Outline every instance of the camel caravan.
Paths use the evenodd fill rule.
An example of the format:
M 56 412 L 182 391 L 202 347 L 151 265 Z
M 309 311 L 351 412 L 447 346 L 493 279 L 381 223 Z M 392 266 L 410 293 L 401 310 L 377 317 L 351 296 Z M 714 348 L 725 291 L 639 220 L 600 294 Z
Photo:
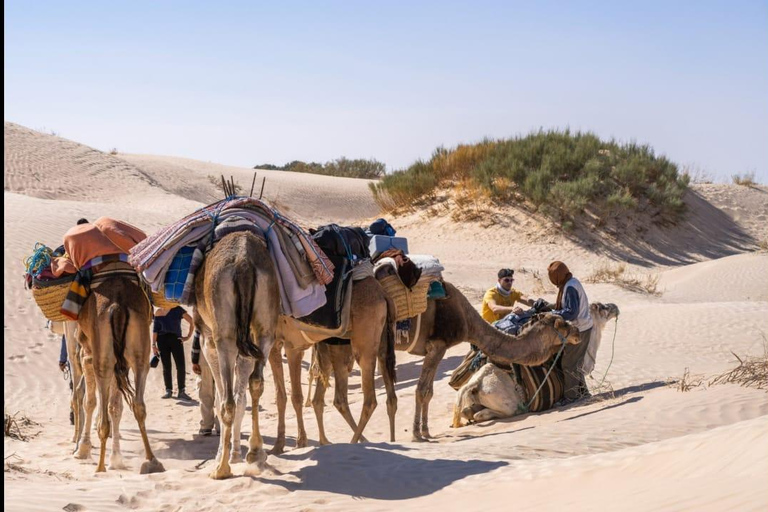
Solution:
M 385 387 L 391 441 L 395 441 L 396 392 L 396 351 L 404 351 L 424 358 L 416 390 L 412 435 L 415 442 L 430 438 L 429 409 L 437 369 L 448 348 L 467 341 L 473 348 L 450 380 L 457 393 L 453 426 L 545 410 L 563 397 L 566 374 L 561 367 L 573 347 L 581 346 L 580 372 L 591 373 L 603 326 L 620 313 L 615 305 L 590 304 L 591 332 L 541 300 L 528 312 L 508 312 L 517 322 L 512 329 L 483 317 L 458 288 L 443 278 L 444 268 L 436 257 L 408 254 L 407 244 L 383 218 L 366 229 L 328 225 L 306 230 L 260 199 L 236 195 L 230 185 L 225 187 L 226 198 L 198 210 L 149 236 L 128 223 L 104 217 L 72 227 L 63 237 L 63 246 L 55 250 L 39 244 L 27 262 L 26 280 L 38 305 L 56 332 L 64 334 L 73 380 L 72 400 L 75 458 L 90 459 L 93 417 L 100 442 L 97 472 L 106 472 L 106 444 L 111 435 L 110 469 L 124 468 L 120 447 L 120 422 L 125 401 L 138 424 L 145 451 L 141 474 L 165 471 L 152 452 L 145 425 L 148 412 L 143 399 L 152 350 L 151 331 L 154 308 L 192 307 L 194 328 L 200 335 L 202 356 L 215 382 L 216 411 L 221 431 L 212 479 L 232 477 L 232 463 L 243 461 L 239 434 L 249 395 L 251 399 L 251 427 L 245 459 L 249 471 L 264 469 L 267 459 L 259 421 L 266 362 L 272 366 L 279 426 L 272 454 L 285 451 L 287 398 L 282 357 L 287 359 L 291 385 L 290 397 L 297 419 L 296 447 L 308 446 L 303 419 L 302 361 L 306 350 L 312 349 L 312 381 L 316 386 L 309 402 L 314 409 L 321 444 L 329 444 L 323 424 L 324 398 L 333 376 L 334 405 L 351 429 L 350 443 L 365 442 L 364 431 L 377 406 L 374 382 L 377 364 Z M 355 362 L 361 371 L 363 402 L 359 417 L 354 418 L 347 400 L 348 378 Z M 557 310 L 576 293 L 562 285 Z M 508 309 L 491 303 L 506 322 Z

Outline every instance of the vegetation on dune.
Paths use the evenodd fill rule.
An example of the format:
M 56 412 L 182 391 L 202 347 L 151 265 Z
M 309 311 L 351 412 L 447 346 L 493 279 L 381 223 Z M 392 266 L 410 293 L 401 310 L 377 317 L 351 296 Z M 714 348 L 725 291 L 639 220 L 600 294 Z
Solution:
M 620 144 L 615 141 L 602 141 L 594 133 L 551 130 L 541 130 L 524 136 L 501 140 L 486 139 L 476 144 L 463 144 L 451 149 L 438 148 L 428 161 L 417 161 L 406 169 L 384 176 L 379 182 L 369 184 L 375 199 L 382 208 L 390 211 L 431 201 L 437 189 L 479 190 L 490 200 L 503 203 L 513 201 L 529 204 L 542 213 L 559 219 L 565 225 L 588 211 L 599 216 L 615 213 L 634 211 L 640 207 L 653 206 L 668 219 L 675 220 L 684 210 L 683 196 L 689 183 L 689 177 L 679 172 L 676 165 L 663 156 L 657 156 L 651 147 L 634 143 Z
M 327 162 L 323 164 L 315 162 L 306 162 L 295 160 L 283 166 L 278 166 L 271 164 L 266 164 L 256 165 L 254 169 L 280 170 L 295 172 L 300 172 L 343 177 L 370 179 L 377 179 L 385 175 L 386 169 L 385 164 L 374 159 L 350 159 L 342 157 L 335 160 Z

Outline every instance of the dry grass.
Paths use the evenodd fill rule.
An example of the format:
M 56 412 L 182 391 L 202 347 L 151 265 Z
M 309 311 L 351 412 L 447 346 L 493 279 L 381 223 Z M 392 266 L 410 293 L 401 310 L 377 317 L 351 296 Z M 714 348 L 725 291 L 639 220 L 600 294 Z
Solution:
M 660 278 L 660 274 L 636 274 L 627 272 L 626 263 L 618 263 L 614 265 L 608 263 L 604 263 L 597 267 L 593 273 L 586 280 L 586 282 L 595 283 L 612 283 L 634 292 L 651 294 L 652 295 L 660 295 L 661 291 L 657 288 Z
M 747 173 L 741 174 L 736 174 L 732 175 L 732 180 L 734 184 L 749 187 L 753 187 L 757 185 L 757 183 L 755 180 L 755 171 Z
M 680 392 L 686 392 L 698 387 L 702 385 L 704 381 L 704 377 L 697 375 L 692 376 L 689 371 L 689 368 L 686 367 L 683 375 L 681 379 L 676 382 L 677 387 Z
M 758 245 L 760 250 L 764 252 L 768 252 L 768 239 L 763 239 L 765 240 L 761 240 Z
M 762 356 L 756 357 L 747 357 L 741 358 L 733 352 L 732 353 L 739 363 L 737 367 L 716 377 L 710 381 L 710 385 L 717 384 L 735 383 L 745 387 L 753 387 L 759 389 L 768 389 L 768 351 L 766 347 L 765 335 L 763 335 L 764 343 L 764 352 Z
M 35 437 L 39 432 L 39 431 L 32 434 L 27 433 L 33 428 L 41 425 L 22 415 L 23 416 L 18 417 L 19 411 L 10 416 L 6 411 L 5 416 L 5 427 L 4 425 L 5 437 L 25 441 Z

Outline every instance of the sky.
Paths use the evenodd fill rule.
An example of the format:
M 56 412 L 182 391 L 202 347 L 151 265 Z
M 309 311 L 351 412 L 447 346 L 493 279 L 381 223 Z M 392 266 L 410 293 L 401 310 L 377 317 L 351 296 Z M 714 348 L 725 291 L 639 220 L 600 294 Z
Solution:
M 282 164 L 292 160 L 325 162 L 339 157 L 376 158 L 393 171 L 430 156 L 436 147 L 525 134 L 538 128 L 592 131 L 606 139 L 646 143 L 684 168 L 719 181 L 730 181 L 731 175 L 754 172 L 759 182 L 768 183 L 768 1 L 626 1 L 308 2 L 193 1 L 65 2 L 5 0 L 4 90 L 5 120 L 50 132 L 105 151 L 179 156 L 231 165 Z

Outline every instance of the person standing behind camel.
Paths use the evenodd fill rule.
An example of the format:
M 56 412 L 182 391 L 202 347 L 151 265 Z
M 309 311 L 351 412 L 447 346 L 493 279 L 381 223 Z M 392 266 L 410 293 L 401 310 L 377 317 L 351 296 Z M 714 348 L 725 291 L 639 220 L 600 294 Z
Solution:
M 582 284 L 574 277 L 566 265 L 560 261 L 553 261 L 548 268 L 548 274 L 550 281 L 558 287 L 558 293 L 555 308 L 551 313 L 559 315 L 565 320 L 570 322 L 579 329 L 580 343 L 575 345 L 567 344 L 561 358 L 561 365 L 564 376 L 564 399 L 557 404 L 565 405 L 576 400 L 590 396 L 582 368 L 588 348 L 593 322 L 589 310 L 589 303 Z
M 185 392 L 185 358 L 183 346 L 183 342 L 190 338 L 193 324 L 192 318 L 180 305 L 170 309 L 160 308 L 156 311 L 153 326 L 153 351 L 155 355 L 159 354 L 163 368 L 163 374 L 166 391 L 162 398 L 171 398 L 173 393 L 171 358 L 175 361 L 177 372 L 178 398 L 184 400 L 192 400 Z M 187 321 L 190 327 L 186 336 L 182 337 L 181 323 L 182 319 Z
M 220 425 L 215 415 L 215 383 L 213 375 L 201 349 L 200 337 L 201 333 L 196 329 L 194 333 L 191 354 L 192 367 L 193 371 L 198 377 L 198 393 L 199 397 L 201 418 L 200 423 L 200 428 L 198 434 L 202 436 L 210 436 L 215 428 L 218 436 L 220 429 Z
M 496 286 L 487 290 L 483 298 L 481 315 L 487 322 L 492 323 L 501 319 L 511 313 L 521 314 L 523 312 L 521 308 L 515 306 L 516 301 L 533 308 L 534 301 L 526 297 L 520 292 L 512 287 L 514 280 L 514 270 L 507 268 L 498 271 L 498 280 Z

